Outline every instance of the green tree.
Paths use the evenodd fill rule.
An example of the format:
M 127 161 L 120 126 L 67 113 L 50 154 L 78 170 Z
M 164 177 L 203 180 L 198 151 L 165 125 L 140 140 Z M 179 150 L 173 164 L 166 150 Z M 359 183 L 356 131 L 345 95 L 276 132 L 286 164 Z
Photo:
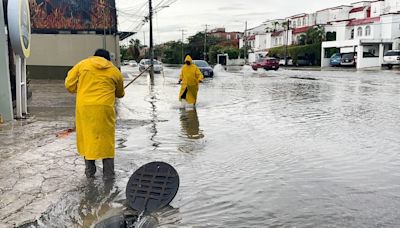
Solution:
M 204 46 L 205 36 L 204 32 L 200 32 L 188 38 L 189 42 L 187 46 L 187 53 L 191 55 L 193 59 L 204 59 Z M 219 38 L 211 35 L 207 35 L 207 48 L 206 52 L 208 53 L 209 52 L 211 47 L 221 43 L 222 42 L 226 40 L 224 40 Z
M 300 45 L 311 44 L 319 44 L 326 40 L 324 28 L 321 26 L 319 25 L 309 29 L 306 33 L 301 35 L 299 39 L 299 43 Z

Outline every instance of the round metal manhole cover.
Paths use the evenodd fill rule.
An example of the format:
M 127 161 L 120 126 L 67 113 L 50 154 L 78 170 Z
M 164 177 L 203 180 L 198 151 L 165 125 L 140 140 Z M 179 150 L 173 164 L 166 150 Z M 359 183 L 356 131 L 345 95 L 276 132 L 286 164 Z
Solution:
M 153 212 L 167 206 L 174 198 L 178 192 L 179 184 L 179 177 L 177 171 L 169 164 L 162 162 L 152 162 L 140 167 L 130 178 L 127 185 L 126 191 L 127 203 L 133 209 L 138 211 Z

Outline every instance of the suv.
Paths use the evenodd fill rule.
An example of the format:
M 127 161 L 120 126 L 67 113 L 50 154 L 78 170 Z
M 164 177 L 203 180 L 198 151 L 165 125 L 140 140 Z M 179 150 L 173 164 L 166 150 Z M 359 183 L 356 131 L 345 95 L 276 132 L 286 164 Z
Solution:
M 353 52 L 351 53 L 346 53 L 342 54 L 341 63 L 342 66 L 356 66 L 357 60 L 357 54 Z
M 387 67 L 388 69 L 392 69 L 393 65 L 400 65 L 400 50 L 389 50 L 391 51 L 387 51 L 384 55 L 382 66 L 383 67 Z
M 251 66 L 253 70 L 257 70 L 259 68 L 263 68 L 266 70 L 275 70 L 275 71 L 279 69 L 279 60 L 275 58 L 269 57 L 265 57 L 267 58 L 259 59 L 255 64 L 254 62 Z

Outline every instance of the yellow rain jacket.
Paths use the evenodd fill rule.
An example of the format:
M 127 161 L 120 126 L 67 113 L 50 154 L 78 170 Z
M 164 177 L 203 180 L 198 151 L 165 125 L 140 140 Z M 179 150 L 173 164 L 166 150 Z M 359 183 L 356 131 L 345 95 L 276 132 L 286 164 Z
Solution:
M 65 81 L 65 86 L 70 93 L 77 93 L 76 102 L 76 124 L 77 144 L 78 152 L 87 160 L 93 160 L 110 158 L 114 158 L 115 150 L 115 128 L 116 116 L 114 107 L 115 103 L 115 97 L 120 98 L 124 96 L 124 92 L 123 77 L 119 70 L 109 61 L 104 58 L 94 56 L 80 62 L 71 69 Z
M 197 66 L 192 63 L 192 59 L 189 55 L 185 58 L 185 62 L 190 60 L 191 64 L 190 66 L 189 66 L 185 64 L 182 68 L 180 76 L 180 81 L 181 79 L 182 83 L 179 95 L 179 99 L 181 102 L 182 98 L 182 96 L 185 92 L 187 88 L 186 98 L 186 102 L 190 104 L 196 104 L 197 97 L 199 86 L 199 82 L 203 80 L 204 78 L 201 72 Z

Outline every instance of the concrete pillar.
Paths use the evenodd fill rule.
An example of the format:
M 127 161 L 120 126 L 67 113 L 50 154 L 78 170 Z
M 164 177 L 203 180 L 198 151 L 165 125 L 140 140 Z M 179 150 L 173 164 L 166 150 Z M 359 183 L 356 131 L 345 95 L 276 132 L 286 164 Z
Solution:
M 327 67 L 325 65 L 325 49 L 322 45 L 321 54 L 321 68 Z
M 7 37 L 5 33 L 4 11 L 3 6 L 3 1 L 0 1 L 0 112 L 1 118 L 5 121 L 9 121 L 13 119 L 12 97 L 11 93 L 10 78 L 8 54 L 8 46 Z
M 359 69 L 364 68 L 363 63 L 362 65 L 363 61 L 363 49 L 364 49 L 363 45 L 359 44 L 356 49 L 357 55 L 357 66 L 356 64 L 357 69 Z
M 384 44 L 379 44 L 379 65 L 382 65 L 383 62 L 384 52 L 385 47 Z

